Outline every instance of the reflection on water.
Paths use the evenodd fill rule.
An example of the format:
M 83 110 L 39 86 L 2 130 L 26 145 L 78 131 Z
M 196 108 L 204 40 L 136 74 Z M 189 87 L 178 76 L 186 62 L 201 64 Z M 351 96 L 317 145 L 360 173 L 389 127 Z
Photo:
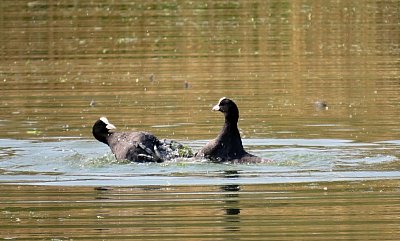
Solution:
M 293 239 L 316 240 L 326 239 L 397 240 L 400 233 L 398 222 L 399 182 L 400 65 L 400 13 L 398 0 L 381 0 L 228 1 L 224 0 L 186 1 L 134 1 L 1 0 L 0 8 L 0 183 L 0 238 L 34 240 L 128 239 L 173 240 L 230 240 Z M 101 116 L 107 116 L 120 130 L 131 129 L 147 130 L 162 138 L 180 139 L 197 150 L 217 134 L 222 125 L 222 115 L 209 111 L 222 95 L 234 99 L 240 108 L 241 118 L 239 124 L 246 148 L 251 152 L 275 161 L 264 165 L 222 165 L 187 162 L 175 162 L 159 165 L 140 165 L 116 161 L 105 146 L 92 140 L 91 125 Z
M 224 187 L 216 186 L 160 186 L 96 188 L 90 187 L 0 186 L 1 195 L 0 200 L 0 221 L 1 239 L 45 239 L 80 240 L 85 239 L 128 240 L 178 240 L 267 240 L 286 239 L 311 240 L 331 239 L 384 240 L 396 240 L 400 232 L 398 223 L 399 197 L 398 182 L 388 181 L 375 181 L 373 182 L 311 183 L 276 185 L 242 185 L 239 190 L 228 190 Z
M 239 193 L 240 189 L 240 185 L 234 184 L 228 184 L 221 186 L 220 191 L 228 193 L 224 197 L 225 205 L 224 210 L 225 208 L 225 222 L 228 224 L 232 224 L 225 227 L 226 232 L 240 232 L 240 214 L 241 210 L 240 203 L 240 195 Z M 235 170 L 228 170 L 224 171 L 224 175 L 227 179 L 231 179 L 231 178 L 235 179 L 240 178 L 239 172 Z
M 122 129 L 145 129 L 164 137 L 193 140 L 213 138 L 220 127 L 221 117 L 208 109 L 222 96 L 228 96 L 237 101 L 241 112 L 240 126 L 245 137 L 304 138 L 335 138 L 367 141 L 398 139 L 400 111 L 398 105 L 400 93 L 399 78 L 400 30 L 398 1 L 290 1 L 193 1 L 185 2 L 167 1 L 162 3 L 158 1 L 83 2 L 55 1 L 17 1 L 5 0 L 0 4 L 1 58 L 0 66 L 1 104 L 0 123 L 5 129 L 1 136 L 9 138 L 33 138 L 63 136 L 91 138 L 90 127 L 99 116 L 107 115 L 112 122 Z M 323 101 L 329 105 L 328 111 L 316 111 L 313 105 L 317 101 Z

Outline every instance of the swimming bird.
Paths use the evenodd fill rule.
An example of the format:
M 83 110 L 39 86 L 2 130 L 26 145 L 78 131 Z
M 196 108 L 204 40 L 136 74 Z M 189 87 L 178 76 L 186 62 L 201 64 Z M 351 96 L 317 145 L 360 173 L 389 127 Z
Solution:
M 196 155 L 198 157 L 203 157 L 210 160 L 214 162 L 230 162 L 251 163 L 260 162 L 264 159 L 253 155 L 245 151 L 243 147 L 241 137 L 238 128 L 239 111 L 237 105 L 231 100 L 223 96 L 219 101 L 217 105 L 212 108 L 213 111 L 219 111 L 224 114 L 225 120 L 223 127 L 219 134 L 215 139 L 208 142 Z
M 112 124 L 110 123 L 106 117 L 102 117 L 93 124 L 92 132 L 93 136 L 99 141 L 109 146 L 112 152 L 118 160 L 129 160 L 135 162 L 164 162 L 164 161 L 179 157 L 191 157 L 192 155 L 191 149 L 175 141 L 165 139 L 161 141 L 157 137 L 150 133 L 141 131 L 137 132 L 113 132 L 117 128 Z

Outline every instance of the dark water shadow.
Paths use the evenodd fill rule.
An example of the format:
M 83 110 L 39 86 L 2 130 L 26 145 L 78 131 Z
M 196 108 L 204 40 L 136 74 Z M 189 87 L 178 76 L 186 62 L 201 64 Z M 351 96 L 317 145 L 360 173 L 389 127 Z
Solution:
M 226 194 L 224 194 L 224 212 L 225 210 L 224 220 L 226 224 L 225 230 L 229 232 L 236 232 L 240 231 L 240 215 L 241 211 L 240 200 L 240 195 L 239 193 L 241 188 L 240 185 L 234 184 L 228 184 L 220 187 L 221 191 Z M 236 179 L 240 177 L 239 171 L 233 170 L 227 170 L 223 172 L 224 177 L 228 179 Z

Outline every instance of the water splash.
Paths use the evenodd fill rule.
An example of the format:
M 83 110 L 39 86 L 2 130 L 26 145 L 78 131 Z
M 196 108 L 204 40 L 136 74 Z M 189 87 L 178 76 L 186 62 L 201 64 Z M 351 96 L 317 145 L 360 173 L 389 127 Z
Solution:
M 318 140 L 286 139 L 272 140 L 268 139 L 244 140 L 245 147 L 250 152 L 273 161 L 257 164 L 217 164 L 189 158 L 182 158 L 160 164 L 152 163 L 134 163 L 127 161 L 117 161 L 106 146 L 91 140 L 69 140 L 40 142 L 3 139 L 0 143 L 2 147 L 0 151 L 0 182 L 7 183 L 24 183 L 64 185 L 115 185 L 119 186 L 130 185 L 177 185 L 243 183 L 275 183 L 367 179 L 391 178 L 400 176 L 398 169 L 399 163 L 398 158 L 391 153 L 399 147 L 397 143 L 357 143 L 345 140 Z M 195 149 L 202 145 L 203 141 L 184 142 Z M 231 172 L 237 173 L 236 177 L 232 177 Z

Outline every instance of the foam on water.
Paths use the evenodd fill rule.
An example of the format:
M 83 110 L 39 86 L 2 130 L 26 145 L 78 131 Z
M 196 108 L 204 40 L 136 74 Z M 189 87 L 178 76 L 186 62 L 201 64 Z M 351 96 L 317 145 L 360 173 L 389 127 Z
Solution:
M 77 139 L 66 139 L 42 142 L 34 141 L 2 139 L 0 142 L 2 147 L 0 151 L 0 168 L 2 173 L 0 183 L 14 183 L 57 185 L 113 185 L 118 186 L 145 185 L 222 185 L 227 183 L 244 184 L 257 184 L 332 181 L 343 180 L 399 178 L 400 174 L 398 170 L 399 163 L 397 157 L 391 153 L 398 148 L 398 143 L 357 143 L 347 140 L 339 140 L 317 139 L 312 140 L 296 139 L 244 139 L 244 145 L 249 151 L 271 161 L 259 164 L 218 164 L 192 159 L 181 159 L 159 164 L 152 163 L 142 164 L 116 160 L 106 145 L 91 140 Z M 205 141 L 194 141 L 184 143 L 196 149 Z

